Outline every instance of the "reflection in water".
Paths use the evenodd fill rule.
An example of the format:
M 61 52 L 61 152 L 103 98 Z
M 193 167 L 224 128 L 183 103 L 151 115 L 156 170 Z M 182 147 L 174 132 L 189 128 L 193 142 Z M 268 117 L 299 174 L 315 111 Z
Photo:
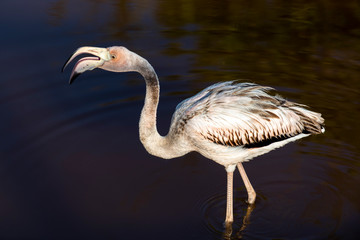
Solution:
M 235 216 L 234 223 L 228 226 L 224 226 L 223 221 L 224 213 L 223 209 L 226 203 L 226 196 L 223 194 L 215 195 L 202 202 L 201 208 L 202 218 L 204 222 L 204 227 L 219 239 L 268 239 L 272 236 L 285 236 L 291 239 L 308 239 L 317 238 L 317 236 L 326 236 L 330 239 L 334 237 L 340 226 L 340 221 L 344 206 L 344 201 L 341 192 L 333 188 L 324 188 L 321 186 L 325 184 L 322 179 L 315 178 L 308 182 L 301 180 L 293 182 L 285 180 L 268 181 L 266 184 L 262 185 L 255 204 L 250 206 L 242 199 L 246 193 L 245 187 L 233 194 L 236 196 L 234 209 Z M 296 201 L 299 198 L 301 199 L 301 204 Z M 271 199 L 264 196 L 272 196 Z M 274 196 L 281 196 L 276 198 Z
M 241 228 L 240 229 L 237 235 L 238 238 L 241 239 L 243 235 L 243 233 L 248 225 L 250 224 L 250 218 L 251 214 L 254 209 L 256 205 L 254 204 L 247 206 L 247 208 L 246 213 L 243 219 Z
M 264 200 L 261 195 L 258 198 L 256 203 L 251 205 L 247 204 L 240 196 L 236 196 L 234 203 L 234 222 L 231 224 L 225 224 L 224 221 L 224 206 L 226 206 L 226 196 L 219 194 L 220 195 L 215 195 L 202 202 L 200 207 L 201 211 L 202 218 L 204 222 L 205 228 L 210 232 L 217 235 L 218 238 L 227 239 L 232 239 L 236 236 L 236 239 L 241 239 L 248 226 L 251 222 L 251 214 L 256 207 L 256 205 L 261 205 Z M 242 195 L 246 196 L 246 189 L 244 189 L 240 192 L 236 191 L 235 190 L 234 195 Z
M 248 205 L 248 206 L 245 213 L 243 218 L 242 223 L 240 230 L 236 233 L 236 239 L 242 239 L 243 237 L 244 232 L 246 229 L 246 228 L 250 223 L 250 218 L 251 214 L 255 207 L 255 204 L 250 204 L 252 205 Z M 232 239 L 233 228 L 233 224 L 225 224 L 225 229 L 223 233 L 223 239 Z

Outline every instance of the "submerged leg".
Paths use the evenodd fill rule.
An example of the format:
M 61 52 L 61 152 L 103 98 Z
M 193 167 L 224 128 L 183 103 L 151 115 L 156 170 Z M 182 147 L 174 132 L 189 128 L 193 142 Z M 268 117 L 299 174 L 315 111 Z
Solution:
M 256 193 L 250 182 L 244 169 L 241 162 L 240 161 L 237 165 L 239 171 L 243 181 L 247 190 L 248 196 L 248 202 L 249 204 L 253 204 L 255 202 L 256 194 Z
M 232 166 L 230 166 L 226 168 L 227 174 L 227 195 L 226 214 L 225 225 L 227 226 L 232 224 L 233 222 L 233 173 L 235 169 L 236 165 Z

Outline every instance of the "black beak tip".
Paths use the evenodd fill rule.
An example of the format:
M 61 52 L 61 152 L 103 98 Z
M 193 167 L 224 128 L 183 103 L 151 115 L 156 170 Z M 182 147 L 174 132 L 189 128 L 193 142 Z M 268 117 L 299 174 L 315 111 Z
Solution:
M 71 76 L 69 80 L 69 84 L 70 86 L 81 73 L 74 72 Z
M 71 59 L 72 55 L 71 55 L 64 64 L 61 70 L 61 72 L 64 72 L 65 69 L 68 64 L 70 59 Z

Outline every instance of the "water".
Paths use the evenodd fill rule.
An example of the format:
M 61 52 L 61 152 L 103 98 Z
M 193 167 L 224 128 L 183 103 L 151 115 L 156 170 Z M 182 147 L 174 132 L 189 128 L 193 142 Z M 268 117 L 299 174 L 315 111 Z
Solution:
M 360 5 L 356 2 L 321 1 L 317 2 L 299 1 L 291 3 L 287 1 L 141 1 L 80 0 L 74 1 L 14 1 L 6 0 L 1 3 L 0 22 L 1 26 L 0 133 L 0 239 L 63 239 L 76 238 L 101 239 L 355 239 L 360 221 L 360 166 L 359 162 L 360 68 Z M 322 113 L 326 121 L 326 134 L 309 137 L 255 159 L 244 166 L 258 195 L 255 207 L 249 210 L 246 203 L 246 191 L 239 175 L 235 174 L 234 189 L 235 221 L 231 234 L 224 229 L 226 180 L 224 168 L 194 153 L 172 160 L 164 160 L 148 155 L 138 139 L 138 121 L 145 91 L 143 80 L 135 73 L 117 74 L 96 70 L 83 74 L 72 86 L 68 85 L 69 70 L 63 74 L 59 71 L 69 55 L 77 48 L 84 45 L 99 46 L 123 45 L 148 59 L 157 71 L 161 82 L 161 98 L 158 115 L 158 130 L 166 135 L 172 113 L 179 102 L 215 82 L 237 79 L 244 79 L 276 88 L 283 97 L 311 106 L 314 110 Z

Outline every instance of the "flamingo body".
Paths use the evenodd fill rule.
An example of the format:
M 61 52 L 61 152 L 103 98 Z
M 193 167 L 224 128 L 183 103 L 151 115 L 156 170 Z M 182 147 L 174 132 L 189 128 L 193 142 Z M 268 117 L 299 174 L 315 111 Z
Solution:
M 272 88 L 258 85 L 253 83 L 240 83 L 235 81 L 223 82 L 212 85 L 190 98 L 185 100 L 178 105 L 173 115 L 169 131 L 166 136 L 160 136 L 156 127 L 156 116 L 160 90 L 158 78 L 153 68 L 147 60 L 123 47 L 96 48 L 92 47 L 81 47 L 73 54 L 65 64 L 62 70 L 76 57 L 81 54 L 91 54 L 91 57 L 84 57 L 77 62 L 70 76 L 70 83 L 83 72 L 97 68 L 115 72 L 124 72 L 135 71 L 140 73 L 144 78 L 146 85 L 146 92 L 144 105 L 140 116 L 139 129 L 140 139 L 147 151 L 151 154 L 159 157 L 168 159 L 182 156 L 188 152 L 195 151 L 212 160 L 224 166 L 227 172 L 227 202 L 225 223 L 230 225 L 233 221 L 233 184 L 233 173 L 237 166 L 244 182 L 248 193 L 248 201 L 250 205 L 255 202 L 256 194 L 243 168 L 242 163 L 298 139 L 314 134 L 324 133 L 324 120 L 319 113 L 308 110 L 306 106 L 289 101 L 277 95 L 273 96 L 268 93 Z
M 308 110 L 302 105 L 288 101 L 279 96 L 271 96 L 266 92 L 274 89 L 251 83 L 238 83 L 234 81 L 213 84 L 194 96 L 181 102 L 177 107 L 172 119 L 169 134 L 173 140 L 177 136 L 186 137 L 175 142 L 184 142 L 188 141 L 191 151 L 196 151 L 222 165 L 226 167 L 248 160 L 282 146 L 289 142 L 314 134 L 324 132 L 324 127 L 318 123 L 323 121 L 320 114 Z

